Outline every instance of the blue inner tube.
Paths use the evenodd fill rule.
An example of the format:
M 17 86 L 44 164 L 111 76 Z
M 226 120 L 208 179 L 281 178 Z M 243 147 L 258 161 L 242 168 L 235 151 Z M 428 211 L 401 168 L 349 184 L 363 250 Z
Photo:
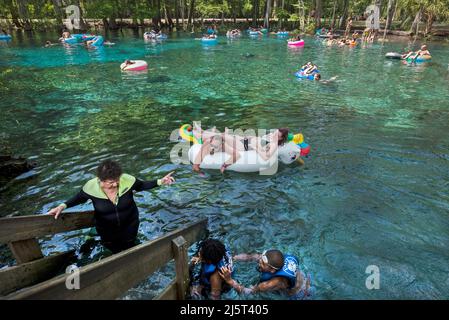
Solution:
M 417 58 L 413 60 L 414 59 L 410 57 L 405 60 L 408 62 L 428 62 L 432 60 L 430 59 L 425 59 L 421 57 L 417 57 Z
M 12 39 L 11 35 L 0 35 L 0 40 L 8 40 Z
M 65 42 L 63 43 L 72 44 L 77 44 L 79 42 L 78 38 L 72 36 L 69 38 L 67 38 L 63 40 Z
M 249 35 L 260 35 L 259 32 L 255 31 L 251 31 L 250 30 Z
M 91 43 L 91 46 L 93 46 L 97 47 L 102 46 L 104 42 L 104 38 L 101 36 L 97 36 L 93 39 L 94 41 L 95 42 Z
M 94 39 L 97 37 L 94 35 L 90 35 L 84 34 L 82 35 L 81 36 L 80 42 L 81 41 L 89 41 Z
M 215 30 L 213 29 L 207 29 L 207 33 L 210 34 L 214 34 L 215 32 Z
M 204 43 L 212 44 L 217 43 L 218 39 L 217 41 L 217 38 L 212 39 L 208 38 L 203 38 L 200 40 Z
M 282 36 L 288 36 L 289 34 L 289 32 L 287 31 L 283 31 L 281 32 L 277 32 L 277 35 Z
M 295 74 L 296 77 L 301 79 L 305 79 L 314 80 L 314 75 L 317 73 L 319 73 L 319 70 L 315 70 L 312 74 L 308 75 L 306 75 L 303 73 L 304 69 L 300 69 L 302 70 L 297 71 Z

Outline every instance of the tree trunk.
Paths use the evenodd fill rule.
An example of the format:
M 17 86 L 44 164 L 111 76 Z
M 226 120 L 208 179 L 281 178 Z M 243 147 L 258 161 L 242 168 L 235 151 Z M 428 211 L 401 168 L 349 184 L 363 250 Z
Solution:
M 193 25 L 193 21 L 195 5 L 195 0 L 191 0 L 190 7 L 190 11 L 188 17 L 188 26 Z
M 392 2 L 395 0 L 390 0 L 388 1 L 387 16 L 386 23 L 384 27 L 384 31 L 383 40 L 385 40 L 387 32 L 387 31 L 391 25 L 391 19 L 393 10 L 392 9 Z
M 281 9 L 284 9 L 285 1 L 286 0 L 282 0 L 281 5 Z M 283 18 L 279 19 L 279 28 L 282 28 L 282 19 Z
M 415 32 L 416 30 L 416 35 L 418 35 L 419 31 L 419 23 L 421 19 L 422 13 L 422 9 L 421 7 L 417 13 L 416 12 L 415 18 L 413 22 L 411 27 L 410 32 Z
M 173 23 L 170 12 L 170 8 L 168 4 L 169 3 L 164 3 L 163 9 L 164 13 L 164 18 L 165 24 L 168 24 L 169 31 L 172 31 L 173 25 Z
M 175 0 L 175 14 L 176 28 L 178 31 L 179 25 L 179 15 L 178 0 Z
M 269 29 L 269 20 L 271 13 L 271 0 L 267 0 L 265 18 L 264 23 L 264 27 L 268 29 Z
M 395 11 L 396 10 L 392 8 L 397 5 L 396 0 L 389 0 L 388 5 L 387 13 L 386 26 L 387 29 L 387 25 L 390 29 L 393 21 Z
M 330 28 L 333 29 L 335 24 L 335 14 L 338 1 L 339 0 L 334 0 L 334 4 L 332 17 L 331 22 Z
M 339 24 L 339 28 L 341 29 L 345 29 L 346 27 L 346 21 L 348 17 L 349 4 L 349 0 L 344 0 L 344 2 L 343 13 Z
M 320 28 L 321 26 L 322 7 L 322 0 L 315 0 L 315 16 L 316 28 Z
M 109 27 L 109 23 L 107 18 L 105 16 L 102 20 L 104 29 L 107 30 Z
M 60 6 L 60 1 L 56 0 L 52 0 L 52 2 L 54 9 L 55 13 L 57 17 L 60 21 L 61 24 L 63 24 L 64 15 L 63 14 L 62 10 Z
M 427 16 L 426 27 L 425 31 L 425 35 L 426 35 L 431 32 L 433 23 L 435 19 L 435 15 L 434 17 L 433 13 L 428 13 Z
M 157 24 L 159 28 L 161 25 L 161 1 L 159 0 L 157 0 Z

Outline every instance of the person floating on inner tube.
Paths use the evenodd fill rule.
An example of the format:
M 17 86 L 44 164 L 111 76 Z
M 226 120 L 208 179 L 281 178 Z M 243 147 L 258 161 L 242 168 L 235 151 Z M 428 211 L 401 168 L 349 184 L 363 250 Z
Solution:
M 297 35 L 297 36 L 290 39 L 288 41 L 292 42 L 295 41 L 301 41 L 302 40 L 300 34 Z
M 318 67 L 314 64 L 312 62 L 308 62 L 307 64 L 302 66 L 301 69 L 305 75 L 310 75 L 317 70 L 318 70 Z
M 132 61 L 128 59 L 127 60 L 126 59 L 122 68 L 123 71 L 126 67 L 135 63 L 135 61 Z
M 411 50 L 408 50 L 407 53 L 403 54 L 402 54 L 401 58 L 405 60 L 409 58 L 410 56 L 414 54 L 415 53 Z
M 226 283 L 233 288 L 240 294 L 254 294 L 264 292 L 274 292 L 283 294 L 289 297 L 290 300 L 298 300 L 311 299 L 314 289 L 311 285 L 311 277 L 304 274 L 299 268 L 299 262 L 296 256 L 285 254 L 278 250 L 267 250 L 260 254 L 240 254 L 233 257 L 234 262 L 239 261 L 258 261 L 258 270 L 261 274 L 259 282 L 254 286 L 247 288 L 240 284 L 232 278 L 232 270 L 225 266 L 221 267 L 219 274 Z
M 232 273 L 233 271 L 233 266 L 232 255 L 221 241 L 214 239 L 207 239 L 200 243 L 197 254 L 191 260 L 189 270 L 191 281 L 190 292 L 191 298 L 195 299 L 208 298 L 215 300 L 220 299 L 222 293 L 226 293 L 232 289 L 221 277 L 219 274 L 220 268 L 225 267 Z
M 423 56 L 429 56 L 431 55 L 425 44 L 421 46 L 421 49 L 416 52 L 414 56 L 411 56 L 411 57 L 413 61 L 417 59 L 418 57 Z
M 230 155 L 231 157 L 223 163 L 220 170 L 222 173 L 230 166 L 239 160 L 241 151 L 255 150 L 262 159 L 267 160 L 271 158 L 276 151 L 278 147 L 287 142 L 288 134 L 288 129 L 284 128 L 277 129 L 274 133 L 267 135 L 266 140 L 262 142 L 262 138 L 254 136 L 250 136 L 244 137 L 236 135 L 229 135 L 227 129 L 225 129 L 225 133 L 220 133 L 214 128 L 213 130 L 205 131 L 198 127 L 195 127 L 193 133 L 196 138 L 203 141 L 200 151 L 194 161 L 192 168 L 195 172 L 200 172 L 200 166 L 204 158 L 209 154 L 213 155 L 216 152 L 224 152 Z
M 65 39 L 70 38 L 71 36 L 70 32 L 69 31 L 65 29 L 62 34 L 62 38 Z

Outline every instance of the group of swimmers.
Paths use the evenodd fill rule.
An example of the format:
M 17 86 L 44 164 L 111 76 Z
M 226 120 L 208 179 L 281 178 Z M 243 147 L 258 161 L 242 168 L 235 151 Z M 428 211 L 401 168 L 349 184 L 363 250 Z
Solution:
M 228 292 L 233 289 L 239 294 L 249 295 L 259 293 L 265 293 L 272 292 L 284 295 L 291 300 L 297 300 L 310 299 L 314 290 L 311 284 L 311 279 L 310 275 L 306 276 L 303 271 L 300 271 L 298 258 L 293 255 L 285 254 L 281 251 L 276 249 L 266 250 L 262 253 L 244 254 L 232 255 L 230 250 L 220 241 L 216 239 L 206 239 L 200 243 L 199 247 L 195 255 L 191 260 L 189 271 L 191 280 L 190 289 L 190 298 L 197 299 L 209 298 L 214 300 L 220 299 L 222 294 Z M 234 278 L 236 271 L 234 262 L 248 262 L 252 261 L 257 263 L 257 270 L 260 274 L 260 279 L 254 286 L 247 287 L 237 282 Z
M 345 45 L 352 46 L 356 46 L 357 44 L 357 40 L 359 35 L 358 32 L 353 32 L 351 39 L 347 36 L 341 37 L 343 38 L 338 39 L 338 37 L 331 34 L 328 39 L 324 40 L 324 43 L 328 46 L 338 45 L 340 47 L 347 46 Z
M 62 32 L 61 38 L 60 36 L 59 41 L 64 42 L 64 40 L 68 39 L 72 37 L 71 33 L 66 29 Z M 95 38 L 84 42 L 88 47 L 92 45 L 96 40 Z M 50 41 L 46 41 L 45 47 L 50 47 L 56 45 Z M 113 45 L 116 44 L 109 41 L 105 41 L 104 40 L 103 45 Z
M 363 32 L 361 40 L 364 43 L 373 43 L 377 35 L 377 30 L 375 30 L 371 28 L 366 28 Z

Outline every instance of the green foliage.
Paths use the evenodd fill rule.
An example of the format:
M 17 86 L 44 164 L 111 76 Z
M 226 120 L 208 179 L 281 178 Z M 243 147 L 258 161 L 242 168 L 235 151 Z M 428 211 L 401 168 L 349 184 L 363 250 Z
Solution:
M 290 17 L 290 13 L 286 10 L 281 8 L 282 7 L 278 7 L 277 9 L 276 7 L 275 13 L 278 19 L 284 21 L 285 21 Z
M 315 34 L 316 27 L 316 23 L 314 19 L 311 19 L 307 25 L 306 23 L 305 29 L 305 33 L 310 34 Z
M 136 0 L 66 0 L 62 1 L 54 0 L 0 0 L 0 18 L 33 19 L 47 20 L 65 17 L 65 6 L 69 4 L 78 4 L 82 7 L 83 18 L 92 18 L 96 19 L 111 18 L 144 19 L 153 18 L 159 15 L 165 17 L 165 11 L 170 11 L 171 18 L 181 17 L 180 10 L 184 8 L 184 17 L 187 18 L 190 4 L 194 1 L 194 7 L 195 17 L 212 18 L 231 18 L 253 17 L 255 5 L 260 9 L 256 14 L 261 19 L 265 14 L 266 0 Z M 278 0 L 272 16 L 276 17 L 283 23 L 289 21 L 296 23 L 300 21 L 303 9 L 307 17 L 316 9 L 316 3 L 321 3 L 322 7 L 321 17 L 330 21 L 335 8 L 335 19 L 346 13 L 350 16 L 362 16 L 369 5 L 373 4 L 374 0 Z M 417 12 L 422 11 L 421 23 L 444 22 L 449 21 L 449 0 L 392 0 L 396 9 L 395 19 L 404 22 L 401 28 L 412 23 Z M 382 0 L 382 18 L 386 17 L 388 0 Z M 175 4 L 177 4 L 178 12 L 175 12 Z M 305 28 L 312 28 L 310 25 Z
M 245 16 L 249 16 L 251 14 L 253 7 L 252 2 L 251 4 L 251 0 L 245 0 L 244 4 L 243 2 L 243 7 L 242 9 L 243 13 Z
M 204 1 L 204 0 L 198 2 L 196 8 L 197 12 L 199 12 L 202 17 L 206 17 L 217 18 L 221 17 L 222 14 L 229 14 L 230 12 L 228 2 L 224 1 L 220 3 L 221 2 L 213 1 Z

